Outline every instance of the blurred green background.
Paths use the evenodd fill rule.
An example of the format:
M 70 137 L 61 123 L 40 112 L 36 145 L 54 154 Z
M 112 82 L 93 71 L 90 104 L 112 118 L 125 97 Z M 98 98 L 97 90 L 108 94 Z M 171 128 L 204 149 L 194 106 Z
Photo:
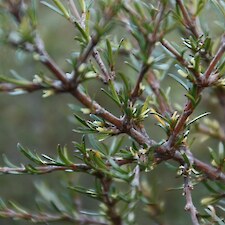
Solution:
M 42 93 L 39 92 L 30 94 L 16 96 L 0 93 L 0 153 L 6 155 L 14 164 L 25 163 L 28 161 L 16 150 L 17 143 L 36 151 L 40 154 L 43 153 L 54 156 L 56 152 L 56 148 L 57 144 L 66 145 L 72 153 L 73 149 L 72 141 L 80 141 L 80 136 L 71 131 L 76 126 L 73 122 L 73 112 L 67 105 L 76 102 L 72 96 L 61 94 L 47 98 L 42 98 Z M 0 196 L 5 200 L 13 200 L 30 209 L 35 209 L 35 199 L 39 198 L 34 183 L 45 180 L 49 187 L 60 194 L 68 189 L 63 189 L 62 179 L 78 184 L 93 185 L 91 179 L 87 175 L 79 174 L 71 175 L 67 177 L 62 174 L 57 172 L 52 174 L 37 176 L 22 175 L 24 176 L 8 175 L 0 176 Z M 78 47 L 74 41 L 75 31 L 73 26 L 68 23 L 61 17 L 57 15 L 42 5 L 39 5 L 39 27 L 40 33 L 45 42 L 48 52 L 64 70 L 69 72 L 72 68 L 64 61 Z M 191 223 L 189 214 L 184 211 L 185 200 L 182 194 L 182 190 L 177 191 L 167 191 L 167 188 L 174 188 L 182 185 L 182 178 L 176 178 L 174 171 L 170 171 L 165 164 L 161 164 L 149 174 L 144 175 L 144 179 L 154 185 L 157 190 L 157 196 L 165 202 L 165 207 L 164 221 L 172 221 L 167 224 L 180 225 L 187 225 Z M 26 77 L 30 77 L 39 72 L 50 73 L 39 63 L 35 62 L 30 55 L 3 45 L 0 45 L 0 74 L 8 74 L 11 69 L 17 71 L 17 73 Z M 209 35 L 216 39 L 221 33 L 221 27 L 216 25 L 215 21 L 224 22 L 211 3 L 207 7 L 201 15 L 201 21 L 206 21 L 202 23 L 210 33 Z M 217 106 L 218 102 L 203 101 L 212 95 L 206 91 L 202 102 L 198 108 L 196 115 L 208 111 L 212 112 L 212 116 L 220 119 L 219 123 L 224 123 L 224 119 L 220 112 L 221 108 Z M 177 102 L 183 104 L 185 100 L 183 89 L 174 81 L 170 78 L 166 78 L 162 83 L 163 88 L 171 87 L 171 102 Z M 211 139 L 203 143 L 194 143 L 193 147 L 195 155 L 199 156 L 204 160 L 209 160 L 209 156 L 207 146 L 217 146 L 217 142 Z M 154 125 L 155 122 L 150 118 L 147 123 L 150 136 L 159 141 L 162 136 L 162 131 Z M 95 93 L 96 87 L 100 83 L 96 82 L 89 86 L 91 90 L 97 96 L 96 98 L 106 106 L 109 110 L 113 111 L 116 109 L 110 107 L 111 103 L 105 98 L 101 99 L 101 93 Z M 194 199 L 196 206 L 201 208 L 198 200 L 207 193 L 204 187 L 198 185 L 193 192 Z M 140 204 L 137 209 L 139 224 L 145 225 L 149 224 L 153 224 L 144 215 L 143 208 Z M 0 225 L 32 224 L 31 223 L 22 221 L 14 221 L 6 219 L 0 219 Z M 96 201 L 84 198 L 84 208 L 94 209 L 96 205 Z M 168 39 L 181 44 L 180 36 L 172 32 Z M 0 165 L 4 165 L 2 158 L 0 156 Z M 195 137 L 199 138 L 198 134 L 194 134 Z

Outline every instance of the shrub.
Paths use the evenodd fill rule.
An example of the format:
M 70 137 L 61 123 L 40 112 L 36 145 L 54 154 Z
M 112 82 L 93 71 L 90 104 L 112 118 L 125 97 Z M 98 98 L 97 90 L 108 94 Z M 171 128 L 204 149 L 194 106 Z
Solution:
M 144 224 L 147 219 L 149 224 L 185 224 L 185 213 L 181 213 L 181 220 L 165 218 L 164 212 L 171 211 L 170 206 L 178 204 L 181 208 L 180 203 L 170 201 L 165 206 L 159 192 L 169 189 L 182 190 L 184 208 L 190 215 L 190 224 L 224 224 L 225 160 L 223 143 L 225 139 L 224 128 L 225 104 L 224 79 L 225 63 L 224 59 L 225 43 L 224 23 L 225 13 L 225 5 L 223 1 L 210 0 L 186 1 L 179 0 L 141 1 L 118 0 L 80 1 L 67 0 L 40 1 L 43 5 L 54 12 L 55 17 L 61 16 L 71 25 L 75 33 L 73 44 L 75 49 L 66 60 L 69 66 L 68 73 L 49 54 L 38 29 L 47 25 L 39 23 L 38 15 L 39 1 L 3 0 L 1 4 L 1 43 L 27 53 L 35 62 L 43 64 L 52 74 L 40 72 L 27 77 L 16 74 L 0 76 L 0 91 L 15 95 L 41 91 L 45 97 L 69 94 L 79 102 L 72 105 L 76 122 L 75 132 L 82 134 L 79 141 L 74 143 L 74 150 L 58 145 L 54 158 L 45 153 L 39 154 L 18 143 L 18 149 L 31 162 L 17 166 L 4 157 L 6 165 L 0 168 L 1 174 L 21 174 L 42 175 L 59 171 L 65 172 L 62 196 L 42 183 L 36 185 L 43 197 L 45 205 L 38 204 L 38 209 L 34 212 L 11 201 L 1 201 L 0 217 L 48 224 L 49 222 L 66 221 L 72 224 Z M 73 180 L 79 173 L 93 181 L 90 186 L 79 186 L 71 182 L 66 182 L 65 176 Z M 87 211 L 80 204 L 87 199 L 82 196 L 95 199 L 97 205 L 94 209 Z M 171 188 L 168 183 L 164 182 L 160 173 L 166 173 L 170 170 L 169 179 L 178 178 L 178 184 Z M 201 149 L 211 157 L 211 161 L 200 154 L 195 156 L 196 149 Z M 199 192 L 204 189 L 204 196 L 191 197 L 193 189 Z M 206 142 L 205 137 L 216 140 L 218 148 L 211 142 Z M 211 21 L 207 13 L 218 16 L 216 21 Z M 215 112 L 212 107 L 219 107 L 219 112 Z M 208 154 L 201 148 L 209 148 Z M 177 190 L 176 197 L 182 194 Z M 155 180 L 150 178 L 156 173 Z

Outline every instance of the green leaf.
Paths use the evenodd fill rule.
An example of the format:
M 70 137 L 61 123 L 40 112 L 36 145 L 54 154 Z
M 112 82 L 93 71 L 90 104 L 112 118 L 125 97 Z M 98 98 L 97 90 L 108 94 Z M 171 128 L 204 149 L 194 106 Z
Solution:
M 119 139 L 118 137 L 114 138 L 112 142 L 109 150 L 109 154 L 111 155 L 115 155 L 120 149 L 125 139 L 125 136 L 123 136 Z
M 202 182 L 205 187 L 211 192 L 217 194 L 218 192 L 208 183 L 210 182 L 204 181 Z
M 186 127 L 188 127 L 195 122 L 200 119 L 211 114 L 210 112 L 205 112 L 207 113 L 204 113 L 198 116 L 190 121 L 186 124 Z
M 109 87 L 112 94 L 112 95 L 119 106 L 121 105 L 121 102 L 118 94 L 115 88 L 115 84 L 111 79 L 109 82 Z
M 212 161 L 213 166 L 214 166 L 218 167 L 220 163 L 219 164 L 219 160 L 218 157 L 216 153 L 213 149 L 209 147 L 210 157 L 211 155 Z
M 111 99 L 120 107 L 121 105 L 119 103 L 117 98 L 114 98 L 116 97 L 104 89 L 102 87 L 101 90 L 102 91 Z
M 76 20 L 74 23 L 77 28 L 80 32 L 83 38 L 85 39 L 86 43 L 89 41 L 89 37 L 86 32 L 80 25 Z
M 73 190 L 79 193 L 87 195 L 89 197 L 100 200 L 102 199 L 101 195 L 97 192 L 95 191 L 97 190 L 91 189 L 87 189 L 83 187 L 76 186 L 76 187 L 71 186 L 69 187 L 72 191 Z
M 23 214 L 28 214 L 28 213 L 23 207 L 18 205 L 18 203 L 14 203 L 13 201 L 9 201 L 10 205 L 14 208 L 19 212 Z
M 32 84 L 30 83 L 32 82 L 25 80 L 21 80 L 10 78 L 5 76 L 1 76 L 0 74 L 0 82 L 5 82 L 14 84 L 19 85 L 23 85 L 21 86 L 26 85 Z
M 222 142 L 219 142 L 218 150 L 218 154 L 220 161 L 224 162 L 225 156 L 224 150 L 224 146 Z
M 108 61 L 109 65 L 112 70 L 114 66 L 113 54 L 112 47 L 110 42 L 107 38 L 106 41 L 107 51 Z
M 80 123 L 86 127 L 90 128 L 90 127 L 85 120 L 76 114 L 74 114 L 74 116 Z
M 103 145 L 102 145 L 97 141 L 95 136 L 91 134 L 89 136 L 88 134 L 88 139 L 91 145 L 94 149 L 99 151 L 103 154 L 105 155 L 105 154 L 108 150 L 105 148 L 103 148 Z
M 26 157 L 37 164 L 42 164 L 40 157 L 39 158 L 37 154 L 33 154 L 32 152 L 27 149 L 23 148 L 22 145 L 21 146 L 18 142 L 17 146 L 18 150 L 22 152 Z
M 5 154 L 2 155 L 4 163 L 9 167 L 12 168 L 16 168 L 17 166 L 9 161 L 9 160 Z
M 70 17 L 68 10 L 67 10 L 61 2 L 60 0 L 53 0 L 53 1 L 57 7 L 62 13 L 65 17 L 67 19 L 71 18 Z
M 63 16 L 63 15 L 62 11 L 58 9 L 58 8 L 53 5 L 52 5 L 49 3 L 45 1 L 41 1 L 41 5 L 42 4 L 46 6 L 55 12 L 62 16 Z
M 180 84 L 188 91 L 189 89 L 187 85 L 177 76 L 173 74 L 169 73 L 168 75 L 171 77 Z
M 189 93 L 186 93 L 185 95 L 191 102 L 194 108 L 196 106 L 197 102 L 197 101 L 194 96 Z
M 67 165 L 70 165 L 74 163 L 69 159 L 68 153 L 66 147 L 62 148 L 60 147 L 62 146 L 58 145 L 57 150 L 60 160 Z
M 79 0 L 80 5 L 81 7 L 82 13 L 85 13 L 86 11 L 86 5 L 85 0 Z
M 184 160 L 184 161 L 188 166 L 189 168 L 191 165 L 191 163 L 186 153 L 184 152 L 181 153 L 181 154 Z

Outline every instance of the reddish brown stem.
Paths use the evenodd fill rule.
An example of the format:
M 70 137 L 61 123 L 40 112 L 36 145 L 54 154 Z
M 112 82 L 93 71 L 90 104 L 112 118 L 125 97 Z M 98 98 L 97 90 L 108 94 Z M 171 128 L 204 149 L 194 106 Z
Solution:
M 182 0 L 178 0 L 176 1 L 180 8 L 183 15 L 184 23 L 184 24 L 186 27 L 188 29 L 194 34 L 197 39 L 200 35 L 197 29 L 197 27 L 195 21 L 193 21 L 190 17 L 189 13 L 185 7 Z

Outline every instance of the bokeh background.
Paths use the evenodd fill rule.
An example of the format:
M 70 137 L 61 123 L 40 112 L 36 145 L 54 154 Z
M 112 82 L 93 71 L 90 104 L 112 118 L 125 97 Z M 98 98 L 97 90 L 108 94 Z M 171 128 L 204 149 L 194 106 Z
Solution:
M 68 145 L 69 151 L 73 152 L 73 146 L 72 142 L 81 140 L 79 135 L 71 131 L 77 126 L 74 121 L 73 116 L 73 111 L 68 105 L 77 103 L 73 97 L 65 94 L 60 94 L 52 97 L 42 98 L 42 92 L 37 92 L 32 94 L 13 96 L 4 93 L 0 93 L 0 154 L 5 154 L 10 161 L 16 164 L 27 163 L 27 159 L 17 150 L 17 143 L 21 143 L 24 146 L 35 151 L 40 154 L 44 153 L 51 156 L 55 156 L 57 144 Z M 19 203 L 29 209 L 36 209 L 35 202 L 40 195 L 34 185 L 44 185 L 39 182 L 45 182 L 52 189 L 56 190 L 56 193 L 61 194 L 65 190 L 62 181 L 66 180 L 78 184 L 83 184 L 87 186 L 93 186 L 93 180 L 86 175 L 78 174 L 67 176 L 59 172 L 51 174 L 38 176 L 22 175 L 24 176 L 8 175 L 0 176 L 0 196 L 5 200 L 12 200 Z M 45 42 L 46 47 L 49 53 L 64 70 L 69 72 L 71 68 L 65 60 L 71 53 L 77 49 L 77 45 L 74 40 L 75 30 L 65 19 L 57 15 L 43 5 L 39 4 L 38 9 L 39 27 L 40 33 Z M 182 224 L 187 225 L 191 223 L 188 213 L 184 212 L 185 199 L 182 195 L 182 190 L 168 191 L 168 188 L 182 187 L 182 178 L 176 178 L 176 172 L 168 170 L 166 164 L 162 164 L 149 174 L 144 175 L 144 179 L 152 184 L 157 189 L 155 197 L 164 200 L 165 215 L 163 216 L 165 221 L 173 221 L 167 224 L 179 225 Z M 0 75 L 8 75 L 12 69 L 22 76 L 29 77 L 33 77 L 33 75 L 42 71 L 47 74 L 50 74 L 41 64 L 33 60 L 31 55 L 4 45 L 0 45 Z M 221 25 L 219 26 L 217 21 L 225 25 L 222 17 L 210 2 L 201 15 L 201 23 L 210 31 L 209 35 L 217 41 L 221 33 Z M 214 98 L 212 92 L 204 92 L 203 101 L 198 108 L 196 115 L 208 111 L 212 112 L 211 117 L 217 118 L 221 124 L 224 124 L 224 118 L 217 100 L 211 101 L 204 101 L 210 98 Z M 167 76 L 162 82 L 162 86 L 165 90 L 168 86 L 171 86 L 171 102 L 184 103 L 184 91 L 175 81 Z M 217 147 L 218 142 L 212 139 L 208 139 L 205 143 L 200 143 L 195 141 L 192 147 L 195 155 L 201 157 L 204 161 L 209 161 L 209 157 L 207 146 Z M 100 82 L 95 82 L 90 85 L 90 91 L 96 94 L 96 98 L 101 102 L 111 111 L 116 111 L 106 97 L 102 98 L 102 94 L 94 92 L 100 86 Z M 149 127 L 148 131 L 155 140 L 159 141 L 163 136 L 162 132 L 158 127 L 153 124 L 156 122 L 151 119 L 147 122 Z M 198 185 L 193 191 L 193 195 L 196 206 L 203 209 L 198 200 L 208 193 L 203 186 Z M 145 225 L 152 224 L 145 215 L 140 204 L 138 209 L 138 218 L 139 224 Z M 0 219 L 0 225 L 6 225 L 31 224 L 30 222 L 20 221 L 15 221 L 7 219 Z M 84 197 L 84 208 L 89 209 L 94 209 L 96 205 L 96 201 Z M 173 32 L 166 38 L 181 45 L 182 41 L 177 33 Z M 118 35 L 123 36 L 127 33 L 120 30 Z M 202 135 L 195 133 L 192 137 L 199 138 Z M 2 157 L 0 157 L 0 166 L 4 165 Z M 159 55 L 163 49 L 159 48 Z M 128 69 L 124 66 L 124 70 Z

